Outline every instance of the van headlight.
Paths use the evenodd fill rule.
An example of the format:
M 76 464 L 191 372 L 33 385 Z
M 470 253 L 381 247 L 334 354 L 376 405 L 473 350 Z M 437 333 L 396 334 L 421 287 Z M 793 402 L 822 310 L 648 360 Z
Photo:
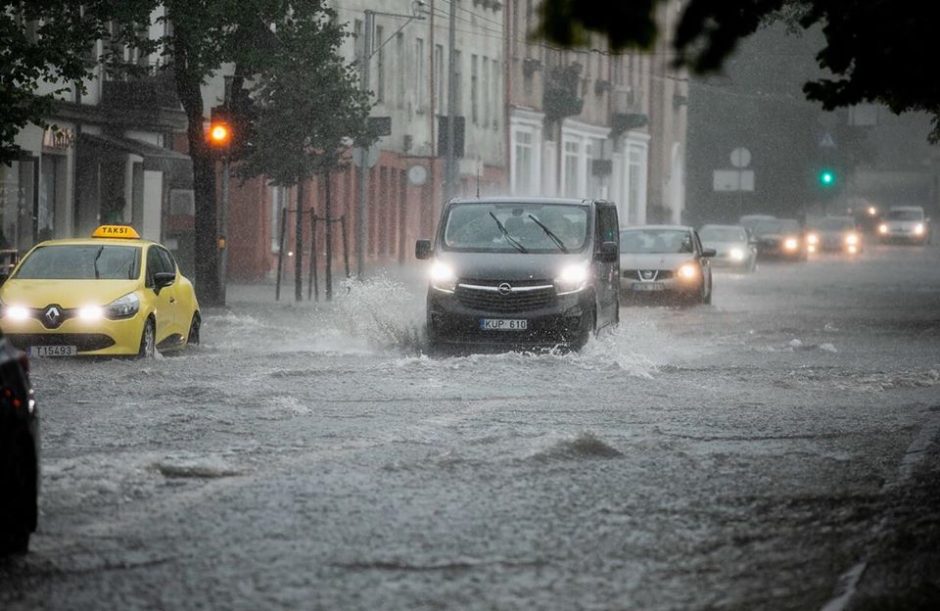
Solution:
M 796 238 L 791 237 L 784 240 L 784 248 L 789 251 L 794 251 L 798 249 L 799 243 Z
M 859 236 L 854 233 L 848 233 L 845 238 L 845 243 L 849 246 L 857 246 L 859 243 Z
M 742 248 L 734 247 L 729 251 L 730 258 L 734 261 L 743 261 L 745 257 L 744 251 Z
M 140 300 L 136 293 L 130 293 L 113 301 L 104 308 L 104 313 L 106 317 L 113 320 L 130 318 L 138 313 L 140 305 Z
M 583 290 L 587 285 L 589 277 L 589 263 L 582 263 L 570 264 L 563 268 L 555 280 L 556 291 L 558 295 L 563 295 L 577 292 Z
M 914 230 L 914 234 L 919 236 L 924 234 L 925 230 L 925 227 L 923 223 L 919 223 L 915 225 Z
M 456 290 L 457 276 L 452 266 L 436 259 L 431 266 L 429 275 L 432 288 L 447 293 L 452 293 Z

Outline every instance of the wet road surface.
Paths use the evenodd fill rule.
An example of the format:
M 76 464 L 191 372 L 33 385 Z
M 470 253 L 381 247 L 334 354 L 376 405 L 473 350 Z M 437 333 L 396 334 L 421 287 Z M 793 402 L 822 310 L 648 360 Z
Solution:
M 0 607 L 9 609 L 186 608 L 815 609 L 832 601 L 846 572 L 868 559 L 869 577 L 858 580 L 846 605 L 883 595 L 893 569 L 918 556 L 891 537 L 919 537 L 912 516 L 935 521 L 939 510 L 931 491 L 912 487 L 936 467 L 935 432 L 940 426 L 940 248 L 871 247 L 857 261 L 825 257 L 807 264 L 765 264 L 753 275 L 716 274 L 714 305 L 694 308 L 624 307 L 619 330 L 592 341 L 581 354 L 495 354 L 431 359 L 422 355 L 423 293 L 406 282 L 382 278 L 352 287 L 329 306 L 274 304 L 271 289 L 233 287 L 228 310 L 206 313 L 202 348 L 181 356 L 137 361 L 35 361 L 32 369 L 43 416 L 43 481 L 40 526 L 27 556 L 0 561 Z

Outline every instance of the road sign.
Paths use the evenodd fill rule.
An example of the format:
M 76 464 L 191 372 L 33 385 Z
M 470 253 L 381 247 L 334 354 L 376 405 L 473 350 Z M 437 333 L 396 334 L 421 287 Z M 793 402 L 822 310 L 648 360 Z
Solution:
M 368 131 L 372 136 L 379 137 L 390 136 L 392 132 L 392 124 L 391 117 L 387 116 L 383 116 L 379 117 L 368 117 Z
M 753 170 L 746 170 L 731 169 L 727 170 L 715 170 L 713 174 L 713 190 L 717 192 L 723 192 L 754 191 L 755 177 Z
M 352 150 L 352 159 L 356 167 L 363 167 L 365 161 L 365 168 L 371 168 L 375 166 L 378 161 L 380 150 L 377 144 L 373 143 L 368 149 L 364 149 L 361 147 L 354 147 Z M 365 160 L 363 158 L 363 154 L 365 154 Z
M 741 147 L 737 147 L 732 152 L 730 158 L 732 166 L 736 168 L 745 168 L 750 164 L 751 158 L 751 153 L 747 148 Z
M 820 137 L 819 144 L 820 148 L 836 148 L 836 143 L 833 137 L 830 132 L 826 132 Z

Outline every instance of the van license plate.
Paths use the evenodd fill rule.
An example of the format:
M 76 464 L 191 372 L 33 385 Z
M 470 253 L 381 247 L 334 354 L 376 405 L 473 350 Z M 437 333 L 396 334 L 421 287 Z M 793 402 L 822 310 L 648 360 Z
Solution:
M 45 345 L 41 346 L 33 346 L 29 348 L 29 357 L 54 357 L 75 356 L 77 353 L 77 347 L 73 345 Z
M 659 291 L 664 290 L 665 286 L 662 282 L 649 282 L 647 283 L 637 283 L 633 284 L 633 289 L 636 291 Z
M 486 331 L 520 331 L 527 330 L 527 325 L 528 321 L 524 319 L 480 319 L 480 329 Z

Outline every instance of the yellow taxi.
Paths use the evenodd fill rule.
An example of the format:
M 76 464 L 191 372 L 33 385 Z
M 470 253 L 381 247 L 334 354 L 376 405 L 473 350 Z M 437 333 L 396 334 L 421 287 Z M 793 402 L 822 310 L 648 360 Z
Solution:
M 0 329 L 10 342 L 37 357 L 87 355 L 101 356 L 124 355 L 153 356 L 156 350 L 165 351 L 181 349 L 190 344 L 198 344 L 201 322 L 199 308 L 192 283 L 182 275 L 171 253 L 161 245 L 141 238 L 132 227 L 121 225 L 103 225 L 95 230 L 91 238 L 50 240 L 38 244 L 25 255 L 0 288 Z

